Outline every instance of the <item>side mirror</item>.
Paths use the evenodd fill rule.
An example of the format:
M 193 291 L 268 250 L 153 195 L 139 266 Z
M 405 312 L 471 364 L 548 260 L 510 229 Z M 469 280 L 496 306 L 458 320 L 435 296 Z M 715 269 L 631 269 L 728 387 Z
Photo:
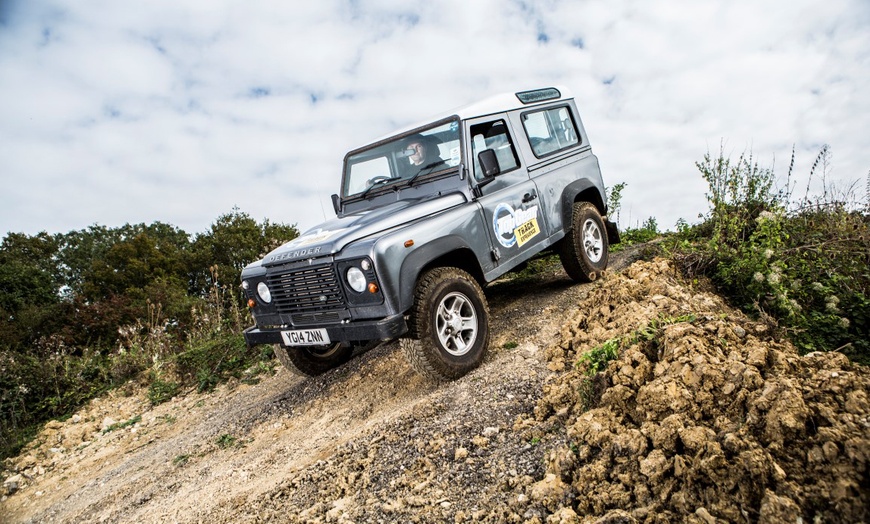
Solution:
M 339 215 L 341 210 L 341 201 L 338 195 L 336 194 L 332 194 L 331 197 L 334 210 L 336 215 Z
M 478 160 L 485 178 L 491 178 L 500 174 L 500 167 L 494 150 L 490 149 L 485 149 L 478 154 Z

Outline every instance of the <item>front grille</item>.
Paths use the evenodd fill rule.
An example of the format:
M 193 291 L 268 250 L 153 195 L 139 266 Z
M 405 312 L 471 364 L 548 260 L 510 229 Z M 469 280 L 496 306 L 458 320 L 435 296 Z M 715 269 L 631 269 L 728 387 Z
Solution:
M 345 309 L 345 303 L 342 291 L 335 274 L 334 267 L 330 264 L 293 269 L 268 275 L 267 282 L 273 296 L 273 302 L 279 313 L 298 314 L 340 310 Z
M 340 311 L 326 311 L 322 312 L 304 313 L 290 315 L 293 325 L 300 326 L 304 325 L 327 324 L 340 323 L 345 317 L 349 317 L 349 315 L 342 315 Z

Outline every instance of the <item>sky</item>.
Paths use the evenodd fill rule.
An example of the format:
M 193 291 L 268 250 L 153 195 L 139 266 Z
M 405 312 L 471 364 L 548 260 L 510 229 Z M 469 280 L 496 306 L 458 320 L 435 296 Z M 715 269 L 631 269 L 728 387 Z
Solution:
M 161 0 L 122 3 L 115 0 L 0 0 L 0 233 L 65 233 L 97 224 L 114 227 L 129 223 L 167 222 L 193 234 L 207 231 L 216 218 L 237 208 L 258 220 L 295 224 L 303 231 L 334 215 L 329 195 L 338 191 L 344 153 L 404 126 L 491 95 L 561 84 L 572 90 L 607 186 L 625 182 L 619 226 L 636 226 L 653 216 L 661 229 L 673 229 L 679 218 L 695 224 L 707 210 L 706 185 L 695 165 L 707 152 L 735 157 L 748 152 L 763 166 L 772 167 L 784 183 L 793 146 L 797 192 L 803 194 L 813 161 L 824 143 L 832 148 L 826 181 L 842 188 L 856 180 L 862 197 L 870 168 L 870 8 L 868 0 L 660 0 L 522 0 L 369 1 Z M 814 178 L 812 191 L 821 191 L 821 178 Z

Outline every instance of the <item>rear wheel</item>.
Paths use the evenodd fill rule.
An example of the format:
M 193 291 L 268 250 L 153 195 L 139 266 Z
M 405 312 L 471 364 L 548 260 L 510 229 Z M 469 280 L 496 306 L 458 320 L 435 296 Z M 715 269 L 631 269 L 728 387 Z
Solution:
M 599 212 L 593 204 L 586 202 L 578 202 L 573 205 L 571 228 L 560 242 L 558 250 L 562 264 L 567 274 L 574 280 L 580 282 L 590 282 L 596 279 L 607 267 L 609 251 L 608 239 L 604 223 Z
M 415 300 L 410 319 L 411 337 L 399 340 L 411 364 L 420 374 L 435 380 L 450 380 L 459 378 L 480 365 L 484 358 L 489 342 L 488 317 L 489 313 L 485 295 L 476 280 L 466 272 L 457 268 L 444 267 L 429 270 L 420 277 L 415 293 Z
M 317 376 L 348 361 L 355 347 L 347 344 L 337 343 L 327 346 L 301 347 L 292 347 L 288 348 L 276 343 L 274 347 L 275 353 L 281 363 L 290 371 L 300 375 L 309 376 Z

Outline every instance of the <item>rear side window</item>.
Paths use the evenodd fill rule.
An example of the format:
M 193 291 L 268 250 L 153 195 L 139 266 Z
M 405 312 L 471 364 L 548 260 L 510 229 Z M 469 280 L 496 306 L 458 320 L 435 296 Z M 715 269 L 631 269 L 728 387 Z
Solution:
M 576 126 L 567 107 L 559 107 L 522 114 L 522 119 L 525 131 L 535 155 L 540 158 L 578 144 L 579 140 Z

